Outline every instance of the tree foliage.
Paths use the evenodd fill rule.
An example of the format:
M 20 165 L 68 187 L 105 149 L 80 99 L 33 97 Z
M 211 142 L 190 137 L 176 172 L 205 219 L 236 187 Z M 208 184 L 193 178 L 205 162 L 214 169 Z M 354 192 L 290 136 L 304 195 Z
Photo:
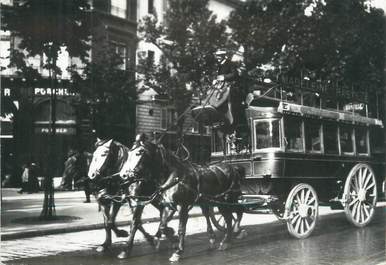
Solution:
M 299 0 L 292 1 L 270 0 L 250 0 L 235 10 L 231 15 L 229 25 L 233 31 L 232 39 L 245 50 L 244 63 L 247 71 L 269 64 L 277 71 L 294 73 L 298 74 L 302 71 L 312 73 L 313 77 L 320 79 L 339 81 L 350 84 L 355 83 L 379 85 L 383 82 L 385 25 L 382 11 L 368 6 L 367 1 L 361 0 L 342 0 L 338 1 L 330 0 L 321 1 Z
M 128 61 L 129 67 L 125 68 L 123 60 L 107 42 L 104 42 L 95 60 L 86 63 L 82 69 L 72 68 L 72 74 L 73 86 L 75 90 L 80 96 L 80 105 L 93 115 L 91 118 L 94 122 L 99 135 L 105 137 L 115 137 L 113 126 L 131 127 L 135 126 L 134 121 L 134 117 L 130 117 L 130 114 L 134 113 L 133 108 L 135 106 L 136 92 L 135 69 Z M 130 137 L 127 133 L 122 141 L 127 142 Z
M 15 2 L 15 6 L 2 6 L 2 29 L 11 31 L 14 36 L 20 37 L 20 41 L 17 48 L 19 49 L 11 53 L 11 66 L 16 66 L 22 75 L 26 74 L 28 78 L 32 72 L 33 77 L 39 76 L 38 72 L 26 63 L 26 58 L 45 54 L 47 58 L 45 68 L 51 69 L 60 74 L 60 70 L 56 65 L 57 58 L 62 47 L 65 47 L 71 57 L 79 57 L 83 60 L 87 57 L 87 53 L 89 46 L 87 42 L 90 34 L 89 21 L 87 13 L 89 6 L 86 0 L 56 0 L 52 1 L 38 0 L 27 0 Z
M 145 17 L 139 27 L 140 37 L 146 42 L 153 43 L 162 53 L 160 62 L 155 62 L 146 58 L 140 58 L 138 68 L 140 75 L 140 80 L 144 82 L 142 89 L 152 88 L 160 94 L 169 96 L 174 105 L 178 114 L 181 114 L 191 103 L 193 95 L 200 97 L 204 96 L 209 86 L 211 86 L 218 68 L 218 62 L 214 53 L 220 49 L 226 48 L 229 44 L 225 21 L 217 21 L 217 19 L 208 8 L 208 0 L 188 0 L 184 1 L 174 0 L 169 0 L 169 7 L 164 16 L 164 20 L 160 22 L 155 14 Z M 179 128 L 181 129 L 183 122 L 182 118 L 179 123 Z

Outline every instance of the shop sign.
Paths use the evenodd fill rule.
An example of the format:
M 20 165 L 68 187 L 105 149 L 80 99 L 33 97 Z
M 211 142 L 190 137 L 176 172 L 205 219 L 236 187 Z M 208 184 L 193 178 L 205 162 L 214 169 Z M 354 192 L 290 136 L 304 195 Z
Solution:
M 70 92 L 69 89 L 65 88 L 57 88 L 53 89 L 49 88 L 35 88 L 34 91 L 34 95 L 37 96 L 45 96 L 50 95 L 53 93 L 58 96 L 75 96 L 76 94 L 77 93 Z
M 55 128 L 55 134 L 62 135 L 75 135 L 76 133 L 76 129 L 71 127 L 57 127 L 59 128 Z M 47 127 L 39 127 L 35 128 L 35 133 L 42 134 L 51 134 L 52 130 L 51 128 Z
M 365 106 L 365 104 L 363 103 L 350 103 L 344 106 L 344 108 L 345 111 L 360 111 L 364 110 Z

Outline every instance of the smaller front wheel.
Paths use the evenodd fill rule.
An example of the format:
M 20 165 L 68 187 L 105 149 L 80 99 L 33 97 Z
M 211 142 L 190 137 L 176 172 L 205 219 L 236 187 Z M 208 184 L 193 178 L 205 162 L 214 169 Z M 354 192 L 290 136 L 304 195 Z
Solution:
M 287 227 L 290 234 L 295 237 L 300 239 L 308 237 L 311 234 L 315 227 L 318 216 L 318 199 L 317 195 L 315 191 L 311 186 L 307 184 L 302 183 L 295 186 L 290 192 L 287 198 L 285 206 L 285 212 L 284 216 L 288 216 L 287 223 Z
M 210 218 L 212 223 L 216 228 L 218 230 L 225 233 L 226 231 L 226 225 L 224 217 L 220 214 L 216 214 L 214 210 L 214 207 L 211 207 L 209 213 Z M 236 228 L 235 225 L 237 222 L 237 215 L 236 213 L 232 213 L 232 223 L 233 231 L 237 230 L 238 231 L 237 233 L 238 235 L 239 229 Z

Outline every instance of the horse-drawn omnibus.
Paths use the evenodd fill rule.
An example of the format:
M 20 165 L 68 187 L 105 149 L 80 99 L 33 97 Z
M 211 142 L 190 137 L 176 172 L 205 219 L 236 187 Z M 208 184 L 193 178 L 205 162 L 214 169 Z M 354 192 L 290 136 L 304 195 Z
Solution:
M 380 119 L 370 117 L 367 103 L 356 103 L 336 104 L 332 109 L 318 93 L 312 92 L 312 100 L 306 100 L 307 92 L 297 90 L 298 100 L 284 96 L 292 93 L 285 92 L 283 87 L 278 86 L 270 91 L 255 91 L 247 96 L 246 103 L 247 133 L 238 138 L 228 136 L 225 145 L 215 132 L 212 137 L 212 163 L 222 161 L 243 166 L 246 171 L 246 178 L 243 183 L 243 196 L 239 202 L 247 205 L 246 212 L 273 212 L 280 219 L 286 222 L 290 234 L 298 238 L 304 238 L 310 235 L 314 228 L 318 217 L 318 207 L 321 203 L 329 205 L 334 209 L 343 209 L 349 221 L 359 227 L 367 225 L 373 217 L 378 195 L 384 189 L 385 173 L 384 125 Z M 204 117 L 210 108 L 202 105 L 195 113 Z M 217 227 L 221 227 L 214 216 L 214 222 Z

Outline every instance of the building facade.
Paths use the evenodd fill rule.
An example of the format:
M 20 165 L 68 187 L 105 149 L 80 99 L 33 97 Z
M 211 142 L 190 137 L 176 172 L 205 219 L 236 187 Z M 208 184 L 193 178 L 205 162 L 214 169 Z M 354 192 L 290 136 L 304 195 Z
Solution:
M 23 77 L 16 74 L 16 70 L 9 67 L 9 56 L 12 51 L 18 48 L 20 38 L 11 32 L 1 31 L 0 45 L 1 59 L 1 134 L 1 176 L 3 181 L 6 175 L 11 176 L 12 185 L 20 184 L 21 165 L 32 162 L 38 164 L 42 177 L 50 172 L 56 177 L 61 177 L 65 160 L 70 149 L 83 149 L 91 151 L 95 140 L 90 113 L 80 108 L 77 99 L 78 95 L 73 93 L 74 89 L 67 67 L 74 64 L 81 68 L 81 61 L 77 58 L 70 58 L 64 47 L 59 55 L 57 64 L 62 74 L 57 76 L 57 81 L 53 82 L 49 77 L 48 71 L 43 68 L 44 56 L 37 56 L 29 59 L 27 63 L 35 68 L 42 76 L 42 80 L 27 80 Z M 136 45 L 137 9 L 137 0 L 91 0 L 88 14 L 91 22 L 92 32 L 90 55 L 90 60 L 98 60 L 98 55 L 106 43 L 114 48 L 123 60 L 122 68 L 128 68 L 131 64 L 135 64 Z M 133 111 L 122 123 L 117 125 L 116 138 L 127 139 L 134 137 L 135 116 Z M 50 137 L 53 119 L 55 123 L 55 130 L 54 143 L 52 147 Z M 1 5 L 14 5 L 14 0 L 2 0 Z M 49 157 L 52 151 L 51 147 L 55 154 L 54 163 Z M 53 105 L 55 110 L 55 118 L 51 117 Z M 52 93 L 55 94 L 55 103 L 52 102 Z

